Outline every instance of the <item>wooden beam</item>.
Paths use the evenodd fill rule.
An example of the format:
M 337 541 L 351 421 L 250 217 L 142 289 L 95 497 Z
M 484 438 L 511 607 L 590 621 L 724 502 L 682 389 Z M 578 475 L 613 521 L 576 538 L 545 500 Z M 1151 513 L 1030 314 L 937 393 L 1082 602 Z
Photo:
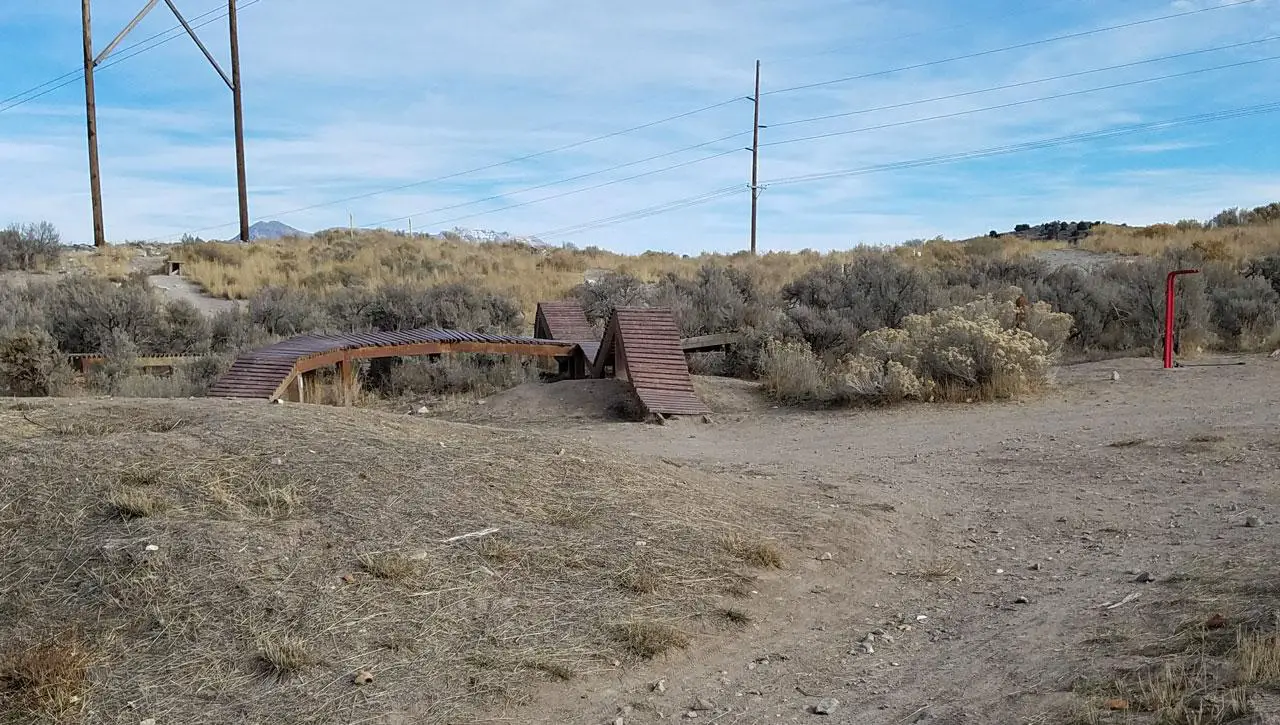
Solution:
M 681 347 L 686 352 L 692 352 L 716 349 L 742 343 L 743 335 L 739 333 L 721 333 L 716 334 L 692 337 L 681 340 Z

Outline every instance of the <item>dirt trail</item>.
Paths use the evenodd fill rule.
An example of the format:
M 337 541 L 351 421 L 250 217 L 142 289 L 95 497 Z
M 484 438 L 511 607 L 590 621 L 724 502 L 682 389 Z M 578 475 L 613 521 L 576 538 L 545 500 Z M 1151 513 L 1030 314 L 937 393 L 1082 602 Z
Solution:
M 967 723 L 1063 722 L 1072 704 L 1070 685 L 1079 676 L 1105 670 L 1123 659 L 1089 643 L 1157 611 L 1167 586 L 1132 583 L 1137 570 L 1166 575 L 1267 553 L 1275 538 L 1265 529 L 1243 527 L 1246 513 L 1272 520 L 1280 504 L 1280 362 L 1251 356 L 1245 366 L 1160 370 L 1153 360 L 1114 361 L 1062 369 L 1060 388 L 1045 399 L 1027 403 L 781 415 L 773 412 L 720 416 L 712 425 L 682 421 L 666 426 L 584 423 L 566 433 L 597 443 L 729 475 L 762 494 L 825 514 L 829 528 L 796 534 L 812 558 L 795 561 L 743 605 L 757 618 L 746 632 L 630 672 L 615 680 L 548 689 L 539 701 L 508 716 L 527 723 L 640 723 L 698 715 L 696 722 Z M 828 717 L 811 714 L 825 697 L 841 703 Z M 877 638 L 868 654 L 858 644 L 873 630 L 889 635 Z M 1116 609 L 1099 609 L 1135 593 L 1141 596 Z M 690 710 L 701 697 L 709 710 Z M 665 694 L 650 690 L 662 678 Z
M 148 275 L 148 282 L 166 298 L 186 301 L 194 305 L 203 315 L 212 316 L 220 312 L 237 309 L 239 303 L 233 300 L 218 299 L 208 296 L 196 285 L 183 277 L 172 275 Z

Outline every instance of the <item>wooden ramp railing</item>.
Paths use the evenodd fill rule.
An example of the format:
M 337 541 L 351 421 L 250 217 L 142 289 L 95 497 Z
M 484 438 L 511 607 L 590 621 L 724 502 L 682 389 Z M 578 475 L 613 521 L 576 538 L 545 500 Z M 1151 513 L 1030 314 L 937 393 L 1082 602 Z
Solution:
M 354 378 L 353 362 L 362 359 L 424 355 L 455 352 L 526 355 L 548 357 L 563 357 L 581 354 L 576 343 L 534 338 L 487 334 L 429 328 L 415 330 L 326 336 L 302 336 L 245 353 L 236 359 L 230 369 L 210 390 L 209 397 L 276 399 L 282 397 L 294 381 L 304 374 L 324 367 L 338 365 L 344 385 L 350 383 Z

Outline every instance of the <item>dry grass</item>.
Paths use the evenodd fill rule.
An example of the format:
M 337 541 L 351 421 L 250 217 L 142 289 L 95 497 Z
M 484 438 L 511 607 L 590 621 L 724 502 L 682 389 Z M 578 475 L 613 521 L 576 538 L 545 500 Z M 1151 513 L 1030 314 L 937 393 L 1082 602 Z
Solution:
M 761 539 L 749 538 L 739 533 L 734 533 L 723 538 L 721 542 L 723 549 L 750 566 L 765 569 L 782 569 L 785 565 L 785 560 L 781 550 L 774 542 Z
M 1235 657 L 1238 676 L 1243 684 L 1260 686 L 1274 689 L 1280 686 L 1280 634 L 1275 633 L 1241 635 L 1235 649 Z
M 130 486 L 118 489 L 110 494 L 107 499 L 108 506 L 120 517 L 127 519 L 152 517 L 160 514 L 168 509 L 169 503 L 162 492 L 151 489 Z
M 316 660 L 301 638 L 290 636 L 275 635 L 265 637 L 259 642 L 258 657 L 268 672 L 276 677 L 281 678 L 301 673 L 307 668 L 315 664 Z
M 88 672 L 93 660 L 87 644 L 76 631 L 67 631 L 41 643 L 8 656 L 0 665 L 0 705 L 8 705 L 13 713 L 54 720 L 61 720 L 84 710 L 89 685 Z
M 418 566 L 417 562 L 406 556 L 392 552 L 382 552 L 378 553 L 363 553 L 358 558 L 358 562 L 364 571 L 377 578 L 390 581 L 400 581 L 410 578 L 417 572 Z
M 162 721 L 353 722 L 411 710 L 422 723 L 473 721 L 483 711 L 523 700 L 538 683 L 609 672 L 617 661 L 659 656 L 745 623 L 746 613 L 724 608 L 724 592 L 751 587 L 753 567 L 782 566 L 783 550 L 756 528 L 798 529 L 781 509 L 697 471 L 573 445 L 574 455 L 554 455 L 569 443 L 518 433 L 352 409 L 231 405 L 207 400 L 177 401 L 56 401 L 40 411 L 0 410 L 0 425 L 10 432 L 0 462 L 0 572 L 30 572 L 29 576 L 0 578 L 0 642 L 37 642 L 47 622 L 78 626 L 109 666 L 93 669 L 93 709 L 103 712 L 133 712 Z M 57 432 L 74 421 L 94 421 L 98 435 L 69 436 Z M 356 689 L 350 674 L 364 668 L 377 674 L 376 686 Z M 445 543 L 447 539 L 493 527 L 497 534 Z M 109 499 L 115 516 L 100 515 Z
M 689 634 L 667 623 L 644 620 L 628 622 L 617 627 L 615 633 L 616 639 L 621 642 L 629 653 L 644 659 L 650 659 L 677 649 L 683 649 L 689 646 L 692 640 Z
M 630 274 L 651 282 L 670 272 L 687 276 L 706 264 L 729 264 L 752 273 L 765 289 L 776 289 L 809 270 L 826 264 L 845 262 L 881 248 L 861 247 L 842 252 L 820 253 L 809 251 L 763 254 L 758 256 L 709 254 L 690 256 L 652 252 L 636 256 L 621 255 L 594 248 L 579 250 L 534 247 L 516 243 L 475 243 L 439 238 L 411 238 L 378 231 L 364 231 L 351 240 L 345 232 L 337 236 L 320 236 L 303 240 L 264 241 L 245 246 L 215 243 L 194 245 L 178 253 L 185 257 L 184 274 L 214 296 L 245 300 L 264 287 L 279 286 L 323 292 L 354 285 L 373 288 L 394 284 L 434 285 L 463 281 L 519 300 L 530 321 L 537 301 L 562 298 L 575 286 L 583 282 L 585 272 L 602 269 Z M 973 246 L 987 244 L 983 239 L 969 243 L 934 241 L 915 248 L 900 247 L 892 251 L 903 259 L 924 266 L 946 264 L 978 253 L 1007 257 L 1022 254 L 1034 247 L 1027 242 L 1005 239 L 993 250 L 980 250 Z
M 1151 610 L 1144 622 L 1129 620 L 1123 637 L 1094 637 L 1087 642 L 1126 660 L 1137 654 L 1149 664 L 1120 670 L 1117 676 L 1080 683 L 1074 690 L 1082 699 L 1069 720 L 1077 724 L 1123 722 L 1138 713 L 1161 725 L 1228 725 L 1251 715 L 1254 695 L 1280 687 L 1280 622 L 1274 613 L 1280 609 L 1280 588 L 1256 585 L 1257 580 L 1268 581 L 1276 575 L 1276 560 L 1269 552 L 1256 557 L 1238 557 L 1226 562 L 1211 556 L 1162 582 L 1163 600 L 1146 604 Z M 1110 702 L 1125 702 L 1124 710 L 1108 714 Z M 1181 617 L 1170 633 L 1168 622 Z
M 1171 249 L 1194 247 L 1202 252 L 1209 260 L 1241 261 L 1280 251 L 1280 223 L 1212 229 L 1181 229 L 1169 224 L 1157 224 L 1146 227 L 1125 227 L 1106 225 L 1095 227 L 1081 245 L 1083 249 L 1129 255 L 1158 256 Z

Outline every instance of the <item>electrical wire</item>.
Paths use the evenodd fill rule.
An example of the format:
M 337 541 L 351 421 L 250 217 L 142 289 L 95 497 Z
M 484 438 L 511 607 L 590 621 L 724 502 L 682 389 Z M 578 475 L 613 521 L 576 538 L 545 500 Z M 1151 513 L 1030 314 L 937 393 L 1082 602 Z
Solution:
M 64 75 L 9 98 L 0 103 L 0 113 L 6 112 L 50 94 L 55 91 L 78 82 L 83 78 L 83 70 L 79 70 Z M 95 72 L 104 70 L 184 36 L 181 32 L 130 53 L 126 52 L 168 34 L 183 28 L 179 26 L 155 35 L 119 50 L 105 62 L 95 68 Z M 193 30 L 201 28 L 227 17 L 228 13 L 224 9 L 220 14 L 201 23 L 195 21 L 201 18 L 206 18 L 218 10 L 212 10 L 192 19 Z M 263 0 L 247 0 L 237 6 L 242 10 L 259 3 Z M 33 95 L 28 94 L 52 83 L 58 83 Z M 14 99 L 21 99 L 7 105 L 5 103 Z
M 746 185 L 738 184 L 696 196 L 683 198 L 598 220 L 538 233 L 532 236 L 539 238 L 550 236 L 565 236 L 596 228 L 645 218 L 714 201 L 747 190 Z
M 769 123 L 767 128 L 774 129 L 794 125 L 837 119 L 887 110 L 894 110 L 919 105 L 1023 87 L 1149 64 L 1214 52 L 1233 49 L 1280 40 L 1280 35 L 1273 35 L 1261 39 L 1168 55 L 1120 64 L 1008 84 L 917 100 L 844 112 Z
M 1197 125 L 1231 119 L 1280 112 L 1280 101 L 1132 125 L 968 151 L 865 167 L 780 178 L 760 184 L 763 188 L 790 185 L 884 172 L 933 166 L 1011 154 L 1171 128 Z M 743 184 L 694 196 L 678 199 L 626 213 L 539 233 L 533 236 L 539 238 L 569 235 L 657 215 L 709 202 L 749 188 Z
M 1069 92 L 1045 97 L 929 117 L 882 124 L 875 126 L 766 143 L 761 147 L 787 144 L 948 118 L 1023 105 L 1120 87 L 1135 85 L 1272 60 L 1279 60 L 1280 55 L 1208 68 L 1126 82 L 1102 87 Z M 698 148 L 744 135 L 746 132 L 728 136 L 652 157 L 539 185 L 438 208 L 405 216 L 387 219 L 362 226 L 366 228 L 373 228 L 423 215 L 460 208 L 503 198 L 517 194 L 570 182 Z M 735 152 L 728 151 L 632 176 L 549 196 L 517 203 L 495 209 L 428 223 L 427 226 L 440 225 L 523 207 L 581 193 L 721 157 Z M 942 99 L 927 99 L 899 105 L 913 105 Z M 1231 48 L 1249 44 L 1249 42 L 1220 48 Z M 1025 82 L 1032 83 L 1056 79 L 1056 78 Z M 1096 69 L 1085 73 L 1099 72 L 1106 69 Z M 1216 49 L 1205 49 L 1194 53 L 1201 53 Z M 807 119 L 801 119 L 787 124 L 798 123 Z M 1137 63 L 1151 62 L 1157 59 Z
M 78 80 L 83 74 L 83 68 L 78 68 L 63 75 L 22 92 L 0 100 L 1 106 L 35 92 L 39 91 L 44 87 L 74 76 Z M 117 52 L 126 52 L 173 32 L 183 30 L 180 24 L 167 30 L 144 39 L 118 50 Z M 192 18 L 191 22 L 195 22 L 220 11 L 218 7 Z
M 727 100 L 650 122 L 554 148 L 487 165 L 409 183 L 259 216 L 277 218 L 368 198 L 453 179 L 560 152 L 706 112 L 739 102 L 742 96 Z M 970 54 L 866 74 L 763 92 L 763 96 L 846 82 L 857 79 L 890 74 L 923 67 L 932 66 L 1038 45 L 1204 13 L 1252 3 L 1259 0 L 1234 0 L 1226 4 L 1078 32 Z M 232 227 L 234 222 L 188 231 L 192 234 Z M 406 220 L 414 214 L 401 217 Z
M 499 208 L 431 222 L 427 226 L 438 226 L 454 222 L 545 202 L 599 189 L 676 169 L 690 166 L 737 153 L 742 149 L 732 149 L 672 165 L 609 181 L 540 198 L 512 204 Z M 408 219 L 408 217 L 399 217 L 370 225 L 363 225 L 363 228 L 373 228 L 390 222 Z
M 519 194 L 555 186 L 646 163 L 744 136 L 750 135 L 751 131 L 745 131 L 656 155 L 569 177 L 537 185 L 493 195 L 475 200 L 450 205 L 383 220 L 363 226 L 368 227 L 376 227 L 395 222 L 406 221 L 414 217 L 462 208 Z M 623 179 L 588 188 L 593 189 L 632 179 L 655 174 L 731 154 L 739 150 L 740 149 L 719 153 L 689 162 L 666 167 Z M 569 194 L 563 194 L 548 198 L 558 198 Z M 467 216 L 445 221 L 471 218 Z
M 1065 98 L 1184 77 L 1215 71 L 1280 60 L 1280 55 L 1276 55 L 1244 61 L 1160 76 L 1146 78 L 1062 93 L 944 114 L 885 123 L 876 125 L 780 140 L 761 144 L 762 148 L 823 139 L 932 121 L 949 119 L 996 110 L 1000 110 Z
M 1123 136 L 1148 131 L 1195 125 L 1280 111 L 1280 101 L 1268 103 L 1120 127 L 969 151 L 866 167 L 779 178 L 761 185 L 767 187 L 801 183 L 905 169 L 910 169 L 1042 149 L 1082 142 Z
M 1251 4 L 1259 0 L 1235 0 L 1219 5 L 1088 30 L 961 55 L 884 70 L 788 87 L 760 93 L 763 97 L 822 87 L 913 70 L 982 57 L 1035 46 L 1109 32 L 1179 18 Z

